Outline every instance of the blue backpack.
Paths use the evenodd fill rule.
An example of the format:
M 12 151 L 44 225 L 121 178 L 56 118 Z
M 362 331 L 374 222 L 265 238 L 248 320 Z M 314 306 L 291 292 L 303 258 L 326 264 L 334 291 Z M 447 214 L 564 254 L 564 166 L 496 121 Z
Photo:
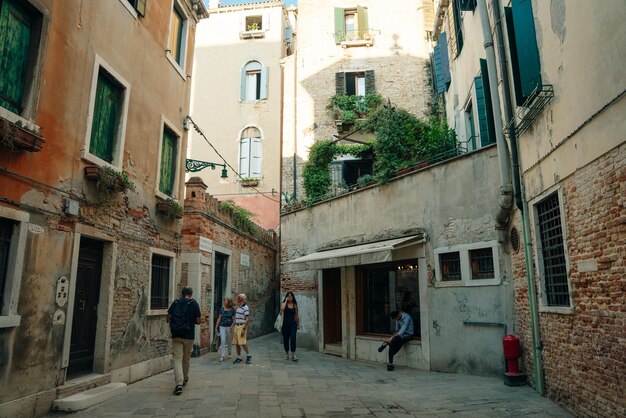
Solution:
M 173 302 L 173 305 L 170 314 L 170 329 L 173 337 L 178 337 L 183 336 L 191 329 L 193 325 L 189 322 L 187 312 L 189 307 L 195 299 L 190 299 L 186 302 L 182 302 L 178 299 Z

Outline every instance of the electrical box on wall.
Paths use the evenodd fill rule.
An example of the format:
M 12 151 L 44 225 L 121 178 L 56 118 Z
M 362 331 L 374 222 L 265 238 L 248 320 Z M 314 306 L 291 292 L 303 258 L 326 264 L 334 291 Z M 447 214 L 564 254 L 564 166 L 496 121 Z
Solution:
M 75 200 L 67 198 L 66 198 L 64 202 L 64 205 L 63 210 L 65 214 L 77 216 L 79 213 L 79 202 Z

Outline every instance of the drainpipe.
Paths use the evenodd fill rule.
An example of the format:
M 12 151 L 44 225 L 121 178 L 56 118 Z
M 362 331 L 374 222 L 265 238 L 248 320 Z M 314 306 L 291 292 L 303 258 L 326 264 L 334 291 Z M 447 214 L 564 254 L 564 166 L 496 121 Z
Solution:
M 486 2 L 486 0 L 479 0 L 477 4 L 480 16 L 483 35 L 483 39 L 489 76 L 489 81 L 490 93 L 494 111 L 494 122 L 500 174 L 500 189 L 499 208 L 496 218 L 496 228 L 499 232 L 499 242 L 505 242 L 505 232 L 513 205 L 513 189 L 511 183 L 509 152 L 503 133 L 503 126 L 502 122 L 500 101 L 497 78 L 496 62 L 493 41 Z
M 298 66 L 297 61 L 297 45 L 294 54 L 294 82 L 293 86 L 294 90 L 293 98 L 294 102 L 293 109 L 293 143 L 294 147 L 293 164 L 293 197 L 294 203 L 297 199 L 297 70 Z
M 500 58 L 500 69 L 502 75 L 505 117 L 508 128 L 508 135 L 511 147 L 514 198 L 517 207 L 521 212 L 527 285 L 529 293 L 528 297 L 531 323 L 533 356 L 535 389 L 539 394 L 544 395 L 544 380 L 541 348 L 540 329 L 538 318 L 538 303 L 532 256 L 532 246 L 529 240 L 530 228 L 528 213 L 528 206 L 524 198 L 524 192 L 520 179 L 520 168 L 517 138 L 514 127 L 514 113 L 510 87 L 508 67 L 504 45 L 504 39 L 501 21 L 501 12 L 499 0 L 493 0 L 493 7 L 495 19 L 496 36 L 498 44 L 498 51 Z

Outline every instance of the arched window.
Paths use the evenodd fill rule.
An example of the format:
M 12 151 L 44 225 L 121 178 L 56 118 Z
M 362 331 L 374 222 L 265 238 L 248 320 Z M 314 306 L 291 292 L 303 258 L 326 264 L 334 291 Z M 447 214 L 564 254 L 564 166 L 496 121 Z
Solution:
M 239 165 L 239 172 L 242 178 L 261 178 L 261 159 L 262 155 L 261 138 L 261 133 L 259 129 L 255 127 L 247 127 L 242 132 L 240 140 Z
M 267 99 L 268 67 L 263 67 L 259 61 L 249 61 L 241 70 L 240 100 L 245 101 L 251 101 Z

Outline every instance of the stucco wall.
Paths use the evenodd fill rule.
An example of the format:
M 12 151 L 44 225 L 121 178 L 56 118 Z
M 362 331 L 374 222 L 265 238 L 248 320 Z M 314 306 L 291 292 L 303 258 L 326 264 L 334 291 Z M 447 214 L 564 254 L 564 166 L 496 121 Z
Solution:
M 316 271 L 300 270 L 285 263 L 329 245 L 355 245 L 361 242 L 387 239 L 421 229 L 425 231 L 430 240 L 425 245 L 425 273 L 428 278 L 427 301 L 430 320 L 428 324 L 430 339 L 421 343 L 430 345 L 431 368 L 435 370 L 485 374 L 502 373 L 501 348 L 502 328 L 496 328 L 462 325 L 464 320 L 511 324 L 510 304 L 505 301 L 512 298 L 507 256 L 502 247 L 498 247 L 502 285 L 493 286 L 440 288 L 435 286 L 433 275 L 434 263 L 434 249 L 454 245 L 497 240 L 494 217 L 497 211 L 498 182 L 497 151 L 495 147 L 489 147 L 453 160 L 400 177 L 383 186 L 372 186 L 316 205 L 311 208 L 285 214 L 281 218 L 282 262 L 282 289 L 306 294 L 311 299 L 317 298 L 318 284 Z M 458 334 L 466 335 L 472 344 L 458 344 Z M 317 324 L 309 332 L 312 340 L 318 341 Z
M 278 216 L 280 183 L 281 112 L 282 79 L 280 61 L 284 55 L 285 45 L 283 41 L 285 24 L 284 9 L 282 3 L 243 7 L 224 7 L 210 10 L 210 18 L 199 22 L 194 63 L 194 72 L 191 115 L 203 130 L 209 140 L 229 164 L 239 171 L 239 140 L 245 127 L 252 126 L 258 128 L 262 135 L 261 179 L 256 189 L 267 194 L 265 198 L 251 188 L 242 187 L 238 176 L 229 169 L 229 179 L 219 179 L 220 172 L 207 169 L 197 173 L 190 173 L 186 177 L 199 176 L 209 185 L 209 193 L 221 200 L 231 200 L 257 214 L 256 222 L 266 229 L 277 229 L 279 222 Z M 269 68 L 267 99 L 252 102 L 240 101 L 241 68 L 254 59 Z M 199 134 L 193 132 L 186 158 L 221 163 L 221 159 Z M 244 19 L 249 15 L 265 15 L 263 38 L 253 39 L 239 39 Z

